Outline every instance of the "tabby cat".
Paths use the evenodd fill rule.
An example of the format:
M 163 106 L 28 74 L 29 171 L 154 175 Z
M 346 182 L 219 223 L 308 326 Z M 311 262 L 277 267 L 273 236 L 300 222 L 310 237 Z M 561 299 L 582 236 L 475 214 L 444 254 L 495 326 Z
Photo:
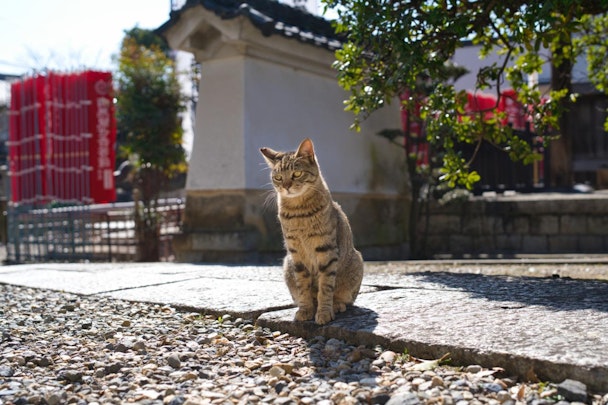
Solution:
M 266 147 L 260 149 L 271 170 L 271 179 L 277 195 L 278 213 L 287 252 L 283 265 L 286 284 L 298 309 L 295 316 L 296 320 L 303 321 L 314 319 L 317 324 L 323 325 L 334 319 L 336 312 L 345 312 L 346 306 L 353 303 L 358 295 L 363 275 L 363 262 L 361 254 L 354 248 L 351 229 L 347 218 L 339 205 L 333 200 L 316 160 L 312 140 L 304 139 L 295 152 L 279 152 Z

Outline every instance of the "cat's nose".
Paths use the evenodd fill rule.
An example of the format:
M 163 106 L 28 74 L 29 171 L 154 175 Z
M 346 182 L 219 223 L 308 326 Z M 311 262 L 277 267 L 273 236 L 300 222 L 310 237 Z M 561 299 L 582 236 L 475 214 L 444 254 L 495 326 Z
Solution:
M 287 180 L 283 182 L 283 185 L 285 189 L 287 189 L 291 188 L 292 184 L 292 181 L 291 180 Z

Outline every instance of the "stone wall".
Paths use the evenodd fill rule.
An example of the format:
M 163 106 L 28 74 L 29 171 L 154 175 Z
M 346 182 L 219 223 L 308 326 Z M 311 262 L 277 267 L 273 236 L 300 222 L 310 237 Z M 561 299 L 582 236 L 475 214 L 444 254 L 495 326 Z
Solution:
M 190 192 L 186 201 L 183 232 L 173 238 L 173 247 L 178 261 L 185 262 L 264 263 L 278 263 L 285 254 L 275 203 L 270 191 L 249 190 Z M 409 255 L 409 247 L 407 243 L 408 215 L 409 200 L 399 196 L 374 194 L 363 195 L 340 193 L 332 195 L 339 202 L 350 220 L 356 246 L 367 260 L 403 259 Z
M 418 225 L 418 242 L 426 258 L 449 256 L 459 257 L 496 256 L 509 256 L 529 254 L 608 253 L 608 193 L 597 193 L 592 195 L 560 194 L 544 194 L 518 195 L 509 197 L 503 196 L 492 198 L 474 197 L 467 201 L 455 201 L 443 206 L 435 203 L 431 205 L 427 227 L 424 213 Z

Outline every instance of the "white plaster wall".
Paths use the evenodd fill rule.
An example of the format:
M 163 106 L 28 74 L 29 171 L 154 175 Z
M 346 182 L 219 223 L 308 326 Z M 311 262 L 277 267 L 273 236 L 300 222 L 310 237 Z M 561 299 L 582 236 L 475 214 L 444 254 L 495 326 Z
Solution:
M 480 45 L 469 45 L 457 49 L 453 58 L 453 62 L 460 66 L 463 66 L 470 71 L 455 82 L 455 88 L 459 90 L 467 90 L 474 91 L 476 86 L 477 76 L 480 67 L 484 66 L 488 66 L 493 63 L 502 64 L 505 56 L 494 53 L 490 53 L 483 60 L 479 56 Z M 484 92 L 491 93 L 492 89 L 485 89 Z M 503 89 L 509 88 L 509 84 L 503 85 Z
M 245 187 L 251 189 L 269 188 L 269 174 L 266 164 L 259 152 L 260 147 L 267 146 L 277 150 L 295 150 L 304 137 L 311 138 L 325 178 L 333 192 L 362 193 L 372 192 L 395 193 L 403 185 L 396 182 L 374 180 L 373 156 L 379 156 L 394 165 L 403 160 L 403 152 L 374 134 L 384 128 L 400 128 L 400 117 L 397 104 L 378 112 L 365 122 L 360 133 L 349 130 L 354 118 L 351 112 L 345 112 L 343 101 L 348 95 L 337 85 L 337 79 L 312 73 L 287 66 L 270 63 L 258 59 L 248 58 L 245 62 L 245 119 L 244 126 L 245 148 Z
M 237 56 L 229 58 L 204 62 L 202 66 L 202 77 L 200 85 L 199 100 L 197 107 L 195 127 L 195 136 L 189 167 L 186 186 L 187 190 L 204 190 L 241 189 L 245 187 L 245 152 L 243 146 L 243 125 L 244 95 L 243 77 L 244 57 Z
M 176 66 L 178 73 L 178 78 L 182 94 L 188 98 L 192 97 L 192 83 L 190 75 L 190 71 L 193 58 L 193 55 L 187 52 L 177 51 L 176 54 Z M 190 103 L 186 103 L 186 110 L 182 114 L 181 112 L 183 133 L 182 145 L 186 153 L 187 159 L 189 160 L 192 153 L 193 129 L 194 124 L 192 119 L 195 115 Z

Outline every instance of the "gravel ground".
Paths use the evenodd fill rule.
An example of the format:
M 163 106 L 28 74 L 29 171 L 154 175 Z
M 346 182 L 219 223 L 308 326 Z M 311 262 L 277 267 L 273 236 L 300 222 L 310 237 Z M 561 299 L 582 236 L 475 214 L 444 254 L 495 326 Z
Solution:
M 249 320 L 207 316 L 203 314 L 178 311 L 168 306 L 121 301 L 99 297 L 87 297 L 51 291 L 31 289 L 0 284 L 0 404 L 116 404 L 123 403 L 188 405 L 213 403 L 326 404 L 512 404 L 589 403 L 605 405 L 608 401 L 608 395 L 590 395 L 578 382 L 520 382 L 508 376 L 499 368 L 488 369 L 477 366 L 454 367 L 435 361 L 423 361 L 376 347 L 351 346 L 342 341 L 320 337 L 308 340 L 257 327 Z

